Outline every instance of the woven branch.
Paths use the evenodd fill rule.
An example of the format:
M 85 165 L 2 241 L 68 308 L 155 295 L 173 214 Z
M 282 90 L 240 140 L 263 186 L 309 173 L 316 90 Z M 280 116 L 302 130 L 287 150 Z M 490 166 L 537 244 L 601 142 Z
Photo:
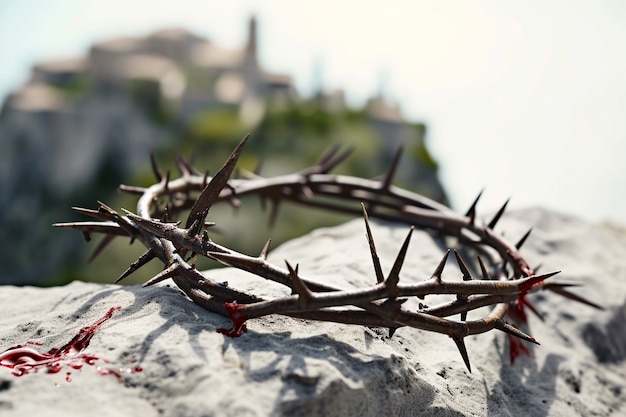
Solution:
M 543 288 L 598 309 L 598 305 L 568 291 L 569 284 L 546 281 L 559 272 L 537 275 L 519 252 L 530 231 L 515 244 L 510 244 L 493 230 L 506 208 L 506 203 L 486 225 L 476 220 L 476 210 L 480 194 L 465 215 L 459 215 L 437 202 L 391 185 L 400 157 L 400 151 L 382 180 L 376 181 L 329 173 L 350 154 L 335 147 L 321 157 L 317 164 L 295 174 L 267 178 L 245 172 L 243 178 L 233 179 L 232 174 L 247 140 L 246 135 L 214 177 L 202 175 L 184 159 L 176 158 L 181 177 L 172 181 L 168 175 L 163 176 L 154 158 L 150 159 L 158 182 L 147 188 L 120 185 L 121 191 L 140 195 L 136 213 L 124 210 L 124 216 L 102 203 L 97 210 L 74 208 L 79 212 L 100 220 L 96 222 L 57 223 L 53 226 L 80 230 L 88 241 L 92 233 L 104 234 L 105 238 L 94 252 L 94 257 L 116 236 L 125 236 L 141 241 L 148 250 L 115 281 L 122 280 L 156 257 L 164 263 L 164 270 L 143 284 L 148 286 L 170 278 L 197 304 L 208 310 L 232 318 L 232 328 L 217 330 L 231 337 L 240 336 L 246 329 L 245 321 L 272 314 L 279 314 L 306 319 L 388 328 L 391 336 L 396 329 L 406 326 L 449 335 L 456 344 L 469 371 L 471 367 L 464 341 L 466 336 L 498 329 L 515 338 L 538 344 L 536 340 L 505 319 L 514 311 L 524 318 L 524 306 L 536 312 L 525 295 Z M 374 269 L 371 287 L 347 290 L 319 283 L 300 274 L 297 267 L 287 262 L 284 268 L 267 262 L 270 240 L 258 256 L 249 256 L 213 242 L 208 235 L 206 217 L 215 203 L 226 202 L 238 207 L 240 197 L 253 195 L 273 204 L 269 222 L 274 222 L 279 204 L 289 202 L 363 217 Z M 443 281 L 442 274 L 450 251 L 447 252 L 431 276 L 418 283 L 405 284 L 399 279 L 414 228 L 433 230 L 444 236 L 454 237 L 462 244 L 476 249 L 482 276 L 474 277 L 457 250 L 453 252 L 463 276 L 463 281 Z M 289 287 L 291 295 L 274 299 L 266 299 L 239 291 L 204 275 L 189 261 L 198 256 L 206 257 Z M 369 223 L 369 217 L 404 223 L 411 227 L 389 273 L 384 276 Z M 420 299 L 433 294 L 456 295 L 452 301 L 429 307 L 421 305 L 417 312 L 402 306 L 412 296 Z M 486 306 L 494 306 L 486 316 L 475 320 L 467 320 L 467 312 Z M 171 220 L 189 210 L 184 226 Z M 449 318 L 460 313 L 460 321 Z

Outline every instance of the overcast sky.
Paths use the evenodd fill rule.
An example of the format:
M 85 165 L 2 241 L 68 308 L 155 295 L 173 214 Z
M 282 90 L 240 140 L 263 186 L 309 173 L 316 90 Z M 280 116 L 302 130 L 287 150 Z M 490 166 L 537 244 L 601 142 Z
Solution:
M 489 1 L 454 0 L 444 1 L 269 1 L 152 0 L 120 1 L 59 0 L 52 2 L 29 0 L 3 0 L 0 4 L 0 49 L 3 55 L 0 71 L 0 92 L 2 96 L 23 83 L 32 64 L 42 60 L 84 54 L 92 42 L 120 35 L 143 35 L 162 27 L 183 26 L 226 47 L 239 47 L 245 42 L 247 18 L 253 13 L 259 18 L 260 58 L 265 68 L 292 75 L 300 92 L 308 95 L 319 78 L 325 88 L 344 88 L 352 105 L 362 105 L 366 98 L 384 88 L 386 96 L 400 102 L 408 119 L 428 123 L 428 145 L 442 165 L 441 175 L 456 209 L 465 210 L 479 191 L 485 187 L 483 210 L 493 210 L 510 196 L 513 208 L 541 205 L 592 220 L 615 219 L 626 225 L 626 2 L 619 0 L 571 1 L 559 0 Z

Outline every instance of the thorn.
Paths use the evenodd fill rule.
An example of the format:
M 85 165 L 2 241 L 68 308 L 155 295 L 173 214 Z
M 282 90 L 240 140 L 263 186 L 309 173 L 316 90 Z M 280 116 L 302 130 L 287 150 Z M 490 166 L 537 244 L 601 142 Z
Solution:
M 522 296 L 518 301 L 522 303 L 522 305 L 528 307 L 532 313 L 542 321 L 546 321 L 542 315 L 531 302 L 528 301 L 527 297 Z
M 210 239 L 207 231 L 205 230 L 202 235 L 202 245 L 204 249 L 209 243 L 210 241 Z
M 117 212 L 107 205 L 101 201 L 98 200 L 99 207 L 99 211 L 102 212 L 106 213 L 117 218 L 119 215 Z
M 171 174 L 170 170 L 167 170 L 166 173 L 165 177 L 163 179 L 163 185 L 164 191 L 165 193 L 169 193 L 169 185 Z
M 278 215 L 280 204 L 279 200 L 275 199 L 271 199 L 272 203 L 270 214 L 268 221 L 268 228 L 271 229 L 275 226 Z
M 495 215 L 489 223 L 487 227 L 493 230 L 496 224 L 497 223 L 504 212 L 510 200 L 511 199 L 507 199 L 503 205 Z
M 330 148 L 325 151 L 314 165 L 299 172 L 300 175 L 307 177 L 314 174 L 326 174 L 338 165 L 349 156 L 353 148 L 349 148 L 339 154 L 338 152 L 340 148 L 338 144 L 333 144 Z
M 584 298 L 564 289 L 562 286 L 547 285 L 547 289 L 565 297 L 570 299 L 600 310 L 604 310 L 605 309 L 601 306 Z
M 223 252 L 207 252 L 206 255 L 207 256 L 214 259 L 227 266 L 240 267 L 245 270 L 253 268 L 259 265 L 262 265 L 266 262 L 258 258 L 253 258 L 246 256 L 238 254 L 234 254 Z
M 261 252 L 259 257 L 264 260 L 266 260 L 270 249 L 271 243 L 271 239 L 268 239 L 263 248 Z
M 481 190 L 476 198 L 467 212 L 465 216 L 470 218 L 469 225 L 474 225 L 476 213 L 476 210 L 477 204 L 482 195 L 484 191 L 484 190 L 485 189 Z
M 176 154 L 174 157 L 175 164 L 179 172 L 182 177 L 188 177 L 190 174 L 183 158 L 180 154 Z
M 442 259 L 435 270 L 432 276 L 431 275 L 431 279 L 434 278 L 437 282 L 441 282 L 441 276 L 447 260 L 450 250 L 448 249 L 444 255 Z
M 120 184 L 118 188 L 119 191 L 124 193 L 138 195 L 143 195 L 147 190 L 147 188 L 122 184 Z
M 144 218 L 133 213 L 123 208 L 122 209 L 130 221 L 132 221 L 136 226 L 160 237 L 162 237 L 166 232 L 175 233 L 180 222 L 172 223 L 163 223 L 155 220 L 149 219 Z
M 457 260 L 460 269 L 463 274 L 463 280 L 465 281 L 469 281 L 474 279 L 472 277 L 467 266 L 456 249 L 454 249 L 454 254 Z
M 87 262 L 88 264 L 92 262 L 108 245 L 115 237 L 115 235 L 106 235 L 100 242 L 88 259 Z
M 471 374 L 471 367 L 466 347 L 463 338 L 452 338 L 456 345 L 459 351 L 468 370 Z
M 482 275 L 485 280 L 492 280 L 492 279 L 481 257 L 479 256 L 477 256 L 480 266 Z
M 208 213 L 208 209 L 206 209 L 206 210 L 200 213 L 199 212 L 199 217 L 194 220 L 187 230 L 187 235 L 189 238 L 193 238 L 195 236 L 200 234 L 205 223 L 204 219 L 205 219 Z
M 163 177 L 155 157 L 154 153 L 150 152 L 150 158 L 152 170 L 157 180 L 157 182 L 161 182 L 161 181 Z
M 376 278 L 378 283 L 382 283 L 384 281 L 384 277 L 381 266 L 379 258 L 377 254 L 373 237 L 370 226 L 369 219 L 365 206 L 363 202 L 361 202 L 362 209 L 363 215 L 365 221 L 366 229 L 366 233 L 368 241 L 374 267 Z
M 249 137 L 247 134 L 240 142 L 231 154 L 226 162 L 211 180 L 198 197 L 192 207 L 185 226 L 188 229 L 195 220 L 199 219 L 204 222 L 206 214 L 212 205 L 216 202 L 231 176 L 236 164 Z
M 110 220 L 110 216 L 105 215 L 101 212 L 97 210 L 89 209 L 75 206 L 71 209 L 77 212 L 88 216 L 91 217 Z
M 393 265 L 391 270 L 385 282 L 385 285 L 390 288 L 396 288 L 399 281 L 399 274 L 404 262 L 410 241 L 414 228 L 412 225 L 406 237 Z
M 468 281 L 473 280 L 470 272 L 467 266 L 456 249 L 453 250 L 453 251 L 460 269 L 463 274 L 463 280 Z M 468 312 L 463 310 L 460 315 L 460 321 L 466 321 Z M 468 300 L 468 295 L 457 295 L 457 300 Z
M 298 275 L 298 265 L 296 265 L 295 270 L 285 259 L 285 263 L 287 267 L 289 272 L 289 276 L 293 284 L 293 288 L 305 304 L 313 298 L 313 294 L 303 281 L 302 281 Z
M 178 169 L 182 177 L 187 177 L 191 175 L 199 175 L 199 172 L 194 167 L 191 162 L 182 157 L 182 155 L 178 154 L 175 157 L 175 162 Z
M 519 240 L 515 246 L 517 250 L 518 249 L 519 250 L 525 242 L 528 237 L 532 231 L 532 228 L 530 228 L 523 237 Z
M 323 164 L 319 165 L 319 174 L 326 174 L 336 167 L 342 162 L 353 152 L 353 148 L 350 147 L 345 150 L 334 157 L 334 159 L 330 159 Z
M 529 277 L 524 278 L 518 286 L 519 291 L 523 294 L 528 292 L 533 286 L 542 282 L 551 277 L 557 275 L 562 271 L 556 271 L 550 273 L 538 275 L 534 275 Z
M 537 345 L 541 344 L 534 338 L 528 335 L 516 327 L 508 323 L 501 319 L 495 320 L 494 328 L 495 328 L 509 334 Z
M 340 145 L 336 143 L 334 143 L 322 154 L 316 163 L 316 166 L 324 165 L 327 162 L 332 159 L 333 156 L 337 154 L 338 150 L 340 149 Z
M 115 285 L 127 277 L 147 263 L 151 260 L 155 258 L 156 256 L 152 250 L 153 249 L 149 249 L 149 250 L 142 254 L 139 259 L 132 263 L 127 269 L 127 270 L 122 273 L 114 282 Z
M 389 189 L 399 165 L 399 162 L 404 150 L 404 146 L 402 144 L 396 152 L 389 168 L 385 174 L 384 178 L 382 182 L 381 189 L 385 190 Z
M 179 264 L 173 263 L 168 267 L 155 276 L 141 286 L 146 287 L 151 286 L 167 279 L 176 275 L 178 271 Z

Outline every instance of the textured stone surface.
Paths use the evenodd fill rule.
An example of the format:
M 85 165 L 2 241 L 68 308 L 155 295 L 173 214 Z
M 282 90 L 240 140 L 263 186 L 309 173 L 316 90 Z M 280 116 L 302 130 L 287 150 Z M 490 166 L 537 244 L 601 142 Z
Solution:
M 307 321 L 275 316 L 249 321 L 247 334 L 233 340 L 215 332 L 217 327 L 230 325 L 227 319 L 204 311 L 187 300 L 177 289 L 165 285 L 148 289 L 76 282 L 67 286 L 47 289 L 8 287 L 0 288 L 0 351 L 31 340 L 43 344 L 32 348 L 42 351 L 65 344 L 83 327 L 99 319 L 111 306 L 123 307 L 97 333 L 86 350 L 102 358 L 93 366 L 85 365 L 81 370 L 65 369 L 58 374 L 37 373 L 14 378 L 7 368 L 0 368 L 0 414 L 4 416 L 40 415 L 81 416 L 97 411 L 97 415 L 188 416 L 371 416 L 466 415 L 470 416 L 619 415 L 626 412 L 626 342 L 624 322 L 626 305 L 626 233 L 616 227 L 592 225 L 568 216 L 538 209 L 509 213 L 498 228 L 514 241 L 533 225 L 534 231 L 522 250 L 533 265 L 542 263 L 542 271 L 563 270 L 558 279 L 583 283 L 577 291 L 607 307 L 601 312 L 548 293 L 534 294 L 531 299 L 544 316 L 544 322 L 530 316 L 530 332 L 542 345 L 529 347 L 532 357 L 521 356 L 510 367 L 506 335 L 493 332 L 466 338 L 473 371 L 468 373 L 453 342 L 445 336 L 402 327 L 390 340 L 386 330 Z M 375 282 L 362 222 L 358 220 L 335 228 L 320 229 L 270 252 L 270 261 L 299 263 L 301 274 L 347 288 L 364 286 Z M 401 279 L 406 282 L 428 279 L 445 249 L 443 243 L 419 231 L 414 236 Z M 388 271 L 409 228 L 378 223 L 372 228 L 384 271 Z M 213 278 L 256 293 L 275 296 L 286 292 L 283 288 L 228 268 L 206 272 Z M 141 364 L 143 372 L 122 375 L 121 383 L 112 375 L 99 375 L 96 366 L 112 369 L 133 367 Z M 461 279 L 458 270 L 451 263 L 444 273 L 444 279 Z M 66 382 L 66 371 L 71 372 L 71 382 Z

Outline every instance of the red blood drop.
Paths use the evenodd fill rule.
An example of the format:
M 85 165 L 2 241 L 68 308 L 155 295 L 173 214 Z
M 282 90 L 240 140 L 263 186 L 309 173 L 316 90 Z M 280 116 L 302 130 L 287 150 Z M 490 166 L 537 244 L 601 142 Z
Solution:
M 84 363 L 90 365 L 94 365 L 99 358 L 95 355 L 86 353 L 82 353 L 87 347 L 95 334 L 104 322 L 111 318 L 115 311 L 119 310 L 121 307 L 111 307 L 108 312 L 102 317 L 92 324 L 81 328 L 77 335 L 67 343 L 59 348 L 52 348 L 46 353 L 41 353 L 29 348 L 19 345 L 15 346 L 0 354 L 0 365 L 12 369 L 12 374 L 17 377 L 36 372 L 45 368 L 48 373 L 59 373 L 65 365 L 73 369 L 81 369 Z M 69 383 L 71 373 L 67 371 L 66 379 Z M 28 342 L 29 345 L 40 345 L 40 342 Z M 119 375 L 113 371 L 108 373 Z

